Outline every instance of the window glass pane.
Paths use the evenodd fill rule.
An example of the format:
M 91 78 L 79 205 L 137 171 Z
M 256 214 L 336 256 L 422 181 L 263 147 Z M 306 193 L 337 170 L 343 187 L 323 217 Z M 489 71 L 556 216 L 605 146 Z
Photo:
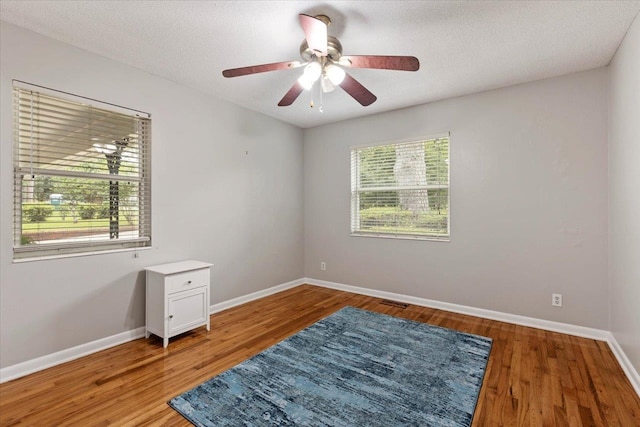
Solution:
M 362 149 L 359 153 L 360 157 L 360 188 L 394 185 L 396 183 L 394 171 L 395 159 L 396 155 L 394 146 L 381 146 Z
M 139 183 L 127 181 L 111 181 L 99 179 L 64 177 L 37 175 L 33 178 L 29 176 L 22 176 L 22 212 L 21 245 L 36 244 L 80 242 L 86 240 L 108 240 L 112 238 L 139 238 Z M 116 210 L 112 210 L 110 195 L 118 196 Z M 113 237 L 112 220 L 117 224 L 117 235 Z M 111 213 L 117 213 L 112 218 Z
M 449 137 L 443 137 L 414 142 L 367 147 L 352 150 L 352 211 L 351 224 L 352 234 L 445 239 L 449 237 Z

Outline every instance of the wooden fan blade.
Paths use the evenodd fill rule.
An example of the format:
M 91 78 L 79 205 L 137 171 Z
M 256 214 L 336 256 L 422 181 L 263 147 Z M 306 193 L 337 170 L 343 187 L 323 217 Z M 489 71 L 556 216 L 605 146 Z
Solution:
M 345 74 L 343 81 L 338 85 L 363 106 L 367 106 L 371 104 L 376 101 L 377 97 L 356 80 L 351 76 L 349 74 Z
M 287 62 L 282 62 L 258 65 L 225 70 L 222 72 L 223 76 L 228 78 L 260 73 L 264 72 L 288 69 L 297 68 L 304 64 L 297 61 L 289 61 Z
M 411 56 L 392 56 L 352 55 L 350 56 L 342 56 L 339 61 L 339 64 L 346 67 L 357 68 L 382 69 L 408 71 L 417 71 L 420 65 L 418 58 Z
M 304 88 L 297 80 L 296 82 L 283 97 L 278 104 L 278 106 L 288 106 L 292 104 L 299 96 L 303 92 Z
M 318 56 L 327 56 L 327 47 L 328 49 L 327 40 L 328 35 L 327 32 L 327 24 L 319 19 L 305 14 L 299 14 L 299 20 L 307 41 L 308 47 Z

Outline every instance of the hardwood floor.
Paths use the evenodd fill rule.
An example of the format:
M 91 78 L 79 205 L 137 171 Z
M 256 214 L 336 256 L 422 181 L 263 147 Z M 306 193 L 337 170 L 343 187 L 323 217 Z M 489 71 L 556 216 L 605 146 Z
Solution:
M 168 400 L 257 353 L 337 310 L 348 305 L 471 333 L 492 337 L 494 341 L 473 424 L 477 426 L 640 426 L 640 401 L 606 343 L 592 340 L 417 306 L 402 309 L 380 304 L 381 299 L 305 285 L 297 287 L 211 316 L 211 332 L 203 327 L 173 339 L 165 350 L 159 338 L 140 339 L 0 385 L 0 425 L 60 426 L 65 425 L 94 426 L 118 425 L 127 426 L 190 426 L 188 422 L 166 404 Z

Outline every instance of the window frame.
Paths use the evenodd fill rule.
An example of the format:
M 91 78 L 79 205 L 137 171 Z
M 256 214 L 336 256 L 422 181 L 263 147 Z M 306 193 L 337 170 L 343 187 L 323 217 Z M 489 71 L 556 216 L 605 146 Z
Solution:
M 351 181 L 350 204 L 350 236 L 359 237 L 428 241 L 447 242 L 451 242 L 451 132 L 444 132 L 442 133 L 432 134 L 425 136 L 404 138 L 391 141 L 382 141 L 371 143 L 353 145 L 349 147 L 350 157 L 350 175 Z M 444 138 L 448 138 L 447 187 L 447 204 L 448 208 L 447 217 L 447 235 L 435 235 L 400 233 L 387 233 L 372 231 L 373 232 L 362 231 L 359 226 L 360 220 L 360 193 L 367 190 L 365 188 L 358 188 L 359 178 L 359 168 L 354 168 L 354 155 L 359 149 L 380 147 L 385 146 L 394 146 L 419 142 L 425 142 Z M 401 190 L 402 186 L 391 186 L 386 190 L 390 190 L 394 187 Z M 359 165 L 359 158 L 356 163 Z
M 151 114 L 137 110 L 17 80 L 12 80 L 13 104 L 12 108 L 13 120 L 12 162 L 13 176 L 13 263 L 42 260 L 151 249 L 152 236 L 151 169 Z M 54 102 L 74 103 L 88 109 L 105 111 L 109 113 L 128 116 L 133 123 L 140 123 L 141 129 L 136 135 L 138 155 L 137 171 L 136 175 L 106 174 L 102 171 L 90 172 L 78 170 L 68 170 L 56 168 L 39 170 L 31 165 L 31 172 L 25 166 L 24 143 L 19 140 L 25 134 L 30 138 L 37 133 L 32 129 L 22 134 L 18 124 L 20 120 L 19 97 L 22 92 L 34 99 L 39 96 L 54 98 Z M 135 205 L 138 228 L 137 236 L 123 238 L 118 232 L 115 238 L 100 239 L 89 233 L 84 239 L 82 236 L 75 241 L 57 242 L 53 239 L 47 243 L 23 244 L 23 174 L 55 178 L 88 179 L 94 182 L 133 182 L 137 188 Z M 67 148 L 77 149 L 72 145 L 62 146 L 62 153 Z M 121 212 L 117 221 L 119 225 L 124 219 Z M 35 117 L 31 117 L 27 123 L 36 122 Z M 70 125 L 69 129 L 82 129 Z

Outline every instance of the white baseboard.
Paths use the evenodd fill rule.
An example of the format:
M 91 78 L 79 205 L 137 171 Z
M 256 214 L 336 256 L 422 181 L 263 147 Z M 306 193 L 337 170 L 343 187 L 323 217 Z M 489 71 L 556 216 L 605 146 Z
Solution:
M 310 278 L 305 278 L 303 283 L 354 293 L 391 300 L 468 315 L 515 324 L 597 340 L 607 342 L 626 375 L 640 397 L 640 377 L 614 336 L 610 331 L 603 330 L 557 322 L 500 312 L 472 307 L 394 293 Z
M 359 287 L 309 278 L 306 283 L 313 285 L 354 293 L 402 302 L 432 308 L 499 321 L 578 336 L 588 338 L 607 341 L 611 334 L 609 331 L 544 320 L 540 319 L 467 306 L 466 306 L 389 292 Z
M 619 344 L 614 335 L 610 332 L 610 337 L 607 341 L 611 349 L 626 375 L 628 379 L 629 379 L 639 397 L 640 395 L 640 376 L 638 372 L 632 364 Z
M 215 304 L 210 306 L 210 315 L 230 308 L 274 294 L 306 283 L 304 279 L 297 279 L 289 282 L 242 296 L 230 300 Z
M 0 383 L 2 383 L 43 370 L 47 368 L 71 361 L 90 354 L 116 346 L 145 336 L 145 328 L 141 327 L 133 330 L 127 331 L 108 337 L 100 339 L 63 350 L 13 365 L 0 369 Z

